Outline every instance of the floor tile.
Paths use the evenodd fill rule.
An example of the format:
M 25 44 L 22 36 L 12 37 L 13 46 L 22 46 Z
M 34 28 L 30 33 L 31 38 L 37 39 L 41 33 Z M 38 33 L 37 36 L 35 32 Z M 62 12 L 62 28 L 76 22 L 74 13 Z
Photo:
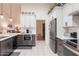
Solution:
M 54 54 L 50 49 L 45 43 L 45 41 L 36 41 L 36 46 L 34 47 L 31 48 L 33 49 L 17 49 L 13 52 L 20 52 L 19 56 L 57 56 L 57 54 Z

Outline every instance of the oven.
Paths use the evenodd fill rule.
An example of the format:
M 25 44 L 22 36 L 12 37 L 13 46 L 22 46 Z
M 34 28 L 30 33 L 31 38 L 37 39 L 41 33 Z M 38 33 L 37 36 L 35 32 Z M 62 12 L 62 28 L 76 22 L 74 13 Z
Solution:
M 70 46 L 76 48 L 77 48 L 77 39 L 69 39 L 71 40 L 66 40 L 65 44 L 68 46 Z

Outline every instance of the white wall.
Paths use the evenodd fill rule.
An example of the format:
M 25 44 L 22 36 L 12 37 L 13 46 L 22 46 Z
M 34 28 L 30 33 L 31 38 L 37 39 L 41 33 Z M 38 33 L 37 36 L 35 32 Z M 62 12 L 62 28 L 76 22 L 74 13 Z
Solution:
M 49 10 L 52 4 L 45 4 L 39 3 L 37 4 L 22 4 L 21 9 L 21 11 L 25 11 L 29 12 L 32 11 L 30 12 L 35 12 L 36 18 L 36 19 L 41 20 L 42 19 L 46 19 L 47 17 L 48 10 Z
M 69 14 L 71 13 L 79 10 L 79 3 L 73 3 L 69 4 L 65 4 L 63 7 L 63 15 L 64 25 L 65 27 L 65 22 L 68 22 L 68 26 L 72 26 L 73 25 L 72 22 L 73 24 L 73 19 L 72 14 L 70 17 Z
M 69 16 L 70 12 L 71 14 L 73 9 L 72 8 L 72 4 L 67 4 L 63 6 L 63 22 L 64 20 L 63 26 L 65 26 L 65 22 L 67 22 L 68 26 L 72 26 L 72 16 Z
M 45 41 L 48 46 L 49 42 L 49 20 L 50 20 L 48 16 L 49 16 L 48 13 L 49 10 L 52 5 L 53 4 L 22 4 L 21 9 L 21 11 L 34 12 L 36 16 L 35 19 L 34 19 L 30 22 L 34 22 L 35 23 L 37 19 L 38 20 L 45 20 L 45 25 L 46 23 L 45 30 L 46 34 L 45 35 L 46 40 Z M 24 23 L 29 23 L 28 19 L 27 21 L 28 16 L 26 14 L 25 16 L 21 15 L 21 20 L 23 20 L 20 22 Z M 30 24 L 32 25 L 36 26 L 36 25 L 32 23 Z M 24 20 L 26 19 L 26 22 L 23 21 Z M 29 24 L 25 24 L 27 25 Z M 23 26 L 23 25 L 22 24 L 22 26 Z M 37 27 L 35 27 L 35 28 L 36 28 Z M 36 29 L 35 30 L 36 32 Z
M 79 10 L 79 4 L 77 3 L 74 4 L 74 3 L 70 4 L 65 4 L 63 7 L 63 17 L 64 25 L 65 27 L 65 22 L 69 23 L 68 24 L 68 26 L 79 26 L 79 16 L 71 16 L 73 15 L 69 16 L 70 12 L 71 13 Z M 69 32 L 75 32 L 75 30 L 78 34 L 79 35 L 79 33 L 78 28 L 71 28 L 70 27 Z M 78 37 L 79 37 L 79 36 L 78 36 Z

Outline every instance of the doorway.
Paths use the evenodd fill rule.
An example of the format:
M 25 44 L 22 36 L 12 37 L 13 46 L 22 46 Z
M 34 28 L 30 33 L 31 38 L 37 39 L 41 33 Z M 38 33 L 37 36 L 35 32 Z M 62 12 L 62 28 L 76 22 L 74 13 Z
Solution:
M 37 40 L 45 40 L 45 20 L 37 20 L 36 23 L 36 30 Z

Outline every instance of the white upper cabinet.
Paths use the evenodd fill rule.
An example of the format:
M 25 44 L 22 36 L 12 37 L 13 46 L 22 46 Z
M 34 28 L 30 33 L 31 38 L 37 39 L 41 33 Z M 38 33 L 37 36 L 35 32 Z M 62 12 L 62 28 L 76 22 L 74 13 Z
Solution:
M 24 29 L 30 28 L 32 33 L 36 33 L 36 29 L 35 31 L 36 25 L 36 20 L 34 15 L 21 15 L 21 21 L 20 19 L 21 25 L 21 27 Z M 26 31 L 25 29 L 24 32 Z M 23 30 L 22 29 L 22 31 L 23 31 Z

